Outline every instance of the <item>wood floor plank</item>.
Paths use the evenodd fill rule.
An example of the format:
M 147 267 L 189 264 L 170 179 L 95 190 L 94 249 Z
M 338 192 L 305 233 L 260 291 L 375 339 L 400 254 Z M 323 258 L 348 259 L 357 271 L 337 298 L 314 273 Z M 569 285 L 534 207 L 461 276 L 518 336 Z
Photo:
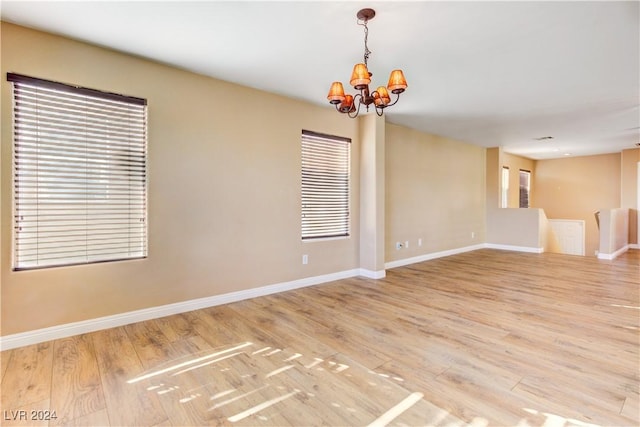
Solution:
M 334 348 L 339 352 L 347 354 L 351 354 L 355 351 L 359 351 L 359 358 L 363 361 L 365 366 L 377 366 L 390 360 L 391 359 L 378 348 L 368 345 L 372 336 L 367 334 L 367 332 L 371 333 L 375 329 L 368 326 L 364 326 L 368 331 L 359 330 L 351 324 L 333 320 L 330 320 L 335 313 L 322 312 L 321 308 L 308 302 L 303 308 L 298 308 L 295 310 L 298 316 L 302 319 L 313 319 L 322 326 L 307 331 L 320 341 Z M 295 293 L 290 294 L 284 294 L 280 296 L 280 304 L 286 303 L 291 307 L 301 307 L 301 302 L 295 299 Z M 384 338 L 378 334 L 376 334 L 379 341 Z M 310 325 L 308 321 L 303 323 Z
M 314 419 L 314 425 L 352 425 L 351 413 L 341 410 L 337 403 L 349 388 L 336 371 L 341 365 L 318 357 L 308 358 L 303 356 L 291 359 L 299 354 L 284 350 L 278 353 L 266 352 L 255 354 L 245 362 L 249 372 L 257 373 L 256 378 L 259 382 L 283 390 L 300 390 L 292 397 L 300 403 L 295 413 L 286 415 L 293 425 L 299 425 L 304 424 L 306 420 Z M 361 394 L 352 392 L 351 396 Z
M 146 371 L 140 375 L 150 374 L 179 365 L 188 360 L 197 359 L 200 352 L 205 352 L 211 349 L 209 345 L 202 341 L 195 333 L 184 316 L 171 316 L 176 325 L 172 325 L 166 321 L 151 320 L 128 325 L 124 327 L 139 358 Z M 182 404 L 179 399 L 174 397 L 185 382 L 168 381 L 167 376 L 163 382 L 158 382 L 156 377 L 153 381 L 142 381 L 138 387 L 145 387 L 148 392 L 156 395 L 167 417 L 170 425 L 199 425 L 204 424 L 206 420 L 201 417 L 187 406 Z M 172 341 L 166 336 L 167 332 L 173 339 L 183 337 L 178 341 Z M 190 384 L 194 384 L 195 378 L 189 376 Z M 188 340 L 192 337 L 196 340 Z
M 153 425 L 163 422 L 167 417 L 156 396 L 148 391 L 138 383 L 129 383 L 144 370 L 132 344 L 124 328 L 119 327 L 93 333 L 92 337 L 100 372 L 109 420 L 112 425 Z
M 250 323 L 254 326 L 262 329 L 277 337 L 285 343 L 284 348 L 290 350 L 294 353 L 299 353 L 303 356 L 311 357 L 326 358 L 336 353 L 335 349 L 323 343 L 307 333 L 302 331 L 298 325 L 309 320 L 299 319 L 297 323 L 292 322 L 282 321 L 283 316 L 276 311 L 272 311 L 269 305 L 259 304 L 255 299 L 239 302 L 228 307 L 233 313 L 233 318 L 241 318 Z M 303 329 L 313 331 L 315 327 L 311 326 Z
M 299 310 L 300 302 L 295 299 L 295 290 L 291 296 L 286 293 L 275 296 L 267 297 L 270 301 L 275 301 L 275 303 L 262 306 L 263 311 L 269 313 L 272 317 L 289 325 L 296 330 L 307 336 L 311 336 L 325 347 L 332 348 L 331 354 L 344 351 L 349 352 L 355 348 L 360 349 L 360 358 L 365 359 L 369 364 L 376 366 L 389 360 L 386 356 L 362 343 L 364 337 L 352 335 L 345 339 L 345 330 L 342 324 L 335 323 L 328 327 L 322 323 L 328 317 L 325 312 L 321 317 L 309 311 L 304 312 Z
M 7 350 L 0 352 L 0 385 L 2 381 L 6 372 L 9 361 L 10 360 L 13 353 L 13 350 Z
M 188 321 L 190 327 L 198 336 L 206 341 L 212 347 L 217 347 L 222 346 L 234 341 L 235 337 L 231 331 L 215 323 L 211 317 L 199 311 L 192 312 L 183 313 L 183 317 Z
M 91 413 L 85 415 L 74 419 L 67 425 L 80 427 L 83 426 L 105 426 L 110 425 L 110 423 L 106 408 L 101 410 Z
M 198 336 L 197 332 L 195 331 L 186 315 L 183 313 L 179 313 L 174 315 L 164 317 L 153 320 L 159 327 L 167 339 L 171 342 L 191 337 Z
M 159 323 L 154 320 L 147 321 L 130 324 L 123 327 L 127 334 L 132 345 L 136 352 L 141 363 L 144 368 L 150 368 L 169 359 L 170 360 L 178 356 L 165 335 Z
M 631 393 L 630 395 L 626 397 L 620 414 L 624 417 L 626 417 L 632 420 L 636 420 L 640 411 L 640 395 Z
M 56 340 L 54 344 L 54 354 L 52 375 L 51 406 L 57 410 L 57 418 L 50 423 L 50 425 L 68 425 L 73 424 L 75 419 L 82 418 L 106 408 L 102 390 L 102 385 L 95 352 L 91 337 L 85 334 L 72 337 Z
M 257 404 L 277 397 L 280 392 L 263 383 L 259 375 L 247 362 L 252 352 L 259 347 L 251 343 L 245 343 L 207 350 L 198 353 L 194 359 L 179 361 L 180 370 L 174 370 L 156 378 L 154 383 L 163 385 L 164 390 L 172 390 L 161 398 L 172 399 L 186 407 L 188 413 L 198 415 L 198 425 L 212 424 L 217 425 L 226 425 L 232 423 L 227 419 Z M 285 418 L 276 413 L 270 413 L 268 420 L 282 424 L 289 425 Z
M 525 377 L 513 390 L 514 394 L 519 394 L 546 399 L 555 399 L 563 402 L 568 406 L 574 408 L 581 408 L 579 415 L 573 415 L 578 419 L 587 422 L 599 424 L 604 416 L 610 422 L 614 422 L 615 425 L 627 425 L 633 421 L 617 415 L 622 411 L 625 398 L 613 393 L 607 396 L 601 392 L 595 396 L 590 389 L 572 387 L 572 384 L 560 383 L 559 379 L 550 372 L 546 377 Z
M 53 360 L 53 342 L 47 342 L 13 349 L 13 354 L 8 362 L 7 371 L 2 381 L 0 392 L 2 396 L 1 407 L 1 412 L 23 408 L 28 408 L 28 405 L 44 401 L 49 401 L 51 394 L 51 376 Z
M 286 346 L 286 340 L 279 336 L 273 334 L 257 325 L 250 322 L 237 322 L 235 313 L 232 309 L 225 305 L 201 310 L 197 313 L 202 317 L 206 317 L 208 322 L 217 325 L 217 327 L 225 329 L 238 342 L 251 342 L 257 345 L 268 344 L 275 347 L 282 348 Z

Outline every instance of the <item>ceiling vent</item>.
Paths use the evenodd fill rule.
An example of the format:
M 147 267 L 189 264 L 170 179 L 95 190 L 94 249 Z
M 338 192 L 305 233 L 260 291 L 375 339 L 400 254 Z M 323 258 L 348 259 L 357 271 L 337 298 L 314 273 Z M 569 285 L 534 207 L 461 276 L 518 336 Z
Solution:
M 555 138 L 551 136 L 542 136 L 544 137 L 538 137 L 533 139 L 536 141 L 545 141 L 552 140 Z

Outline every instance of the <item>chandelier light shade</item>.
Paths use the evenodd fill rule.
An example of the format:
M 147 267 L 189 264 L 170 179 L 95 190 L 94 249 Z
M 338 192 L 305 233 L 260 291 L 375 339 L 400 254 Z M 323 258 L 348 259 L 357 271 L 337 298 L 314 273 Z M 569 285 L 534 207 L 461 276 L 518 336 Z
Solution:
M 340 105 L 338 109 L 341 113 L 350 113 L 354 111 L 355 110 L 354 99 L 352 95 L 346 95 Z
M 392 93 L 397 94 L 401 93 L 407 88 L 407 84 L 406 80 L 402 71 L 398 69 L 391 72 L 387 87 Z
M 329 94 L 327 98 L 333 104 L 338 104 L 344 101 L 345 97 L 344 90 L 343 86 L 341 82 L 333 82 L 330 89 Z
M 360 90 L 364 89 L 369 85 L 371 81 L 370 74 L 365 64 L 360 63 L 355 65 L 352 74 L 351 78 L 350 83 L 356 90 Z
M 374 104 L 377 106 L 382 106 L 386 107 L 390 102 L 390 97 L 387 88 L 383 86 L 380 86 L 373 94 L 374 100 Z
M 382 117 L 385 108 L 395 105 L 398 101 L 400 95 L 408 86 L 402 70 L 398 69 L 392 71 L 388 81 L 387 87 L 381 86 L 371 93 L 369 87 L 371 80 L 372 74 L 368 69 L 368 59 L 371 52 L 367 47 L 368 29 L 367 23 L 375 16 L 375 10 L 367 8 L 361 10 L 357 13 L 358 25 L 363 25 L 365 34 L 364 43 L 365 47 L 363 63 L 359 63 L 354 66 L 350 81 L 350 85 L 358 92 L 354 95 L 345 94 L 342 82 L 332 82 L 327 98 L 329 102 L 335 106 L 336 110 L 353 118 L 357 117 L 360 111 L 360 107 L 364 104 L 368 112 L 370 104 L 374 107 L 377 114 Z M 392 103 L 389 92 L 397 96 Z

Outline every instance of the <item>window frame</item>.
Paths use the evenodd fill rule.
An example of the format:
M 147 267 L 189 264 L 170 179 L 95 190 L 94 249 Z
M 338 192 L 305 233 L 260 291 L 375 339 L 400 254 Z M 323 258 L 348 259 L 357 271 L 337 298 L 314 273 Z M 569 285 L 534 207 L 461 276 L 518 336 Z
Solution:
M 12 85 L 12 271 L 20 271 L 147 258 L 148 252 L 148 133 L 147 100 L 8 72 L 7 79 Z M 99 238 L 94 239 L 99 222 L 104 224 Z M 32 238 L 22 227 L 35 226 Z M 84 204 L 86 211 L 73 211 Z M 127 132 L 125 136 L 114 136 L 117 132 Z M 66 243 L 68 252 L 59 251 Z M 52 227 L 43 233 L 46 223 Z M 78 234 L 70 231 L 77 226 Z M 34 220 L 24 220 L 30 214 Z M 43 205 L 41 199 L 51 203 Z M 81 233 L 85 235 L 83 247 Z M 84 118 L 84 128 L 79 125 Z M 77 133 L 82 128 L 85 135 Z M 84 214 L 84 229 L 81 218 Z M 27 243 L 27 238 L 36 243 Z
M 301 137 L 301 240 L 304 242 L 350 238 L 351 232 L 351 139 L 302 129 Z M 319 188 L 312 185 L 318 183 L 327 178 L 331 178 L 327 181 L 332 183 L 329 187 Z M 312 196 L 315 200 L 315 218 L 313 209 L 304 202 Z M 335 212 L 327 214 L 325 209 L 329 204 Z M 322 165 L 314 154 L 323 156 Z M 339 162 L 331 167 L 328 161 Z M 312 225 L 314 219 L 317 225 Z M 322 194 L 328 196 L 323 199 Z M 337 144 L 332 146 L 324 144 Z
M 509 189 L 510 169 L 508 166 L 503 166 L 501 172 L 501 208 L 508 208 L 509 193 Z M 506 176 L 505 174 L 506 171 Z

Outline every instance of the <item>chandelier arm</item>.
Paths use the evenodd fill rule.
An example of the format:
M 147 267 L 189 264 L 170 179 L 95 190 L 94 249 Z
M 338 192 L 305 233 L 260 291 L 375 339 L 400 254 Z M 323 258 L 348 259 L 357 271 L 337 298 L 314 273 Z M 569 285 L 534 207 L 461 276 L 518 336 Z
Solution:
M 395 105 L 398 101 L 400 97 L 400 93 L 399 93 L 397 94 L 396 95 L 396 99 L 393 103 L 385 105 L 385 108 L 388 107 Z
M 377 106 L 375 106 L 375 109 L 376 113 L 379 117 L 383 116 L 384 110 L 384 108 L 381 108 Z
M 353 103 L 354 107 L 357 101 L 357 108 L 354 115 L 352 115 L 350 111 L 346 114 L 351 118 L 355 118 L 358 116 L 362 102 L 362 95 L 360 94 L 356 94 L 353 99 Z

